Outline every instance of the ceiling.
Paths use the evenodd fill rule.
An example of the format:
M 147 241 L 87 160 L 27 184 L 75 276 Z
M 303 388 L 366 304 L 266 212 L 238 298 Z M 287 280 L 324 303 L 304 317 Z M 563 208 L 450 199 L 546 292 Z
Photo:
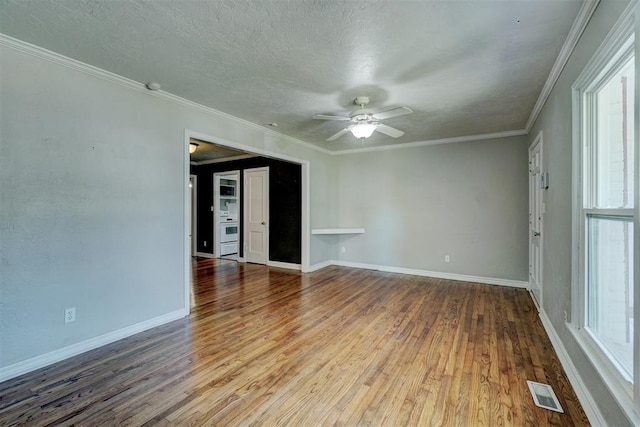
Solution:
M 190 144 L 196 144 L 196 150 L 190 154 L 190 162 L 193 164 L 199 164 L 212 163 L 224 160 L 225 161 L 236 160 L 257 156 L 243 151 L 230 148 L 216 144 L 192 138 Z
M 370 108 L 375 111 L 401 106 L 412 108 L 414 114 L 388 119 L 383 123 L 406 132 L 397 140 L 376 132 L 363 143 L 368 147 L 523 130 L 581 6 L 583 0 L 481 0 L 459 1 L 375 0 L 168 0 L 0 0 L 0 32 L 139 82 L 157 82 L 168 92 L 260 125 L 276 122 L 279 127 L 270 129 L 330 150 L 345 150 L 363 146 L 350 133 L 331 143 L 325 140 L 345 127 L 345 122 L 312 120 L 315 114 L 349 115 L 354 97 L 364 95 L 371 98 Z

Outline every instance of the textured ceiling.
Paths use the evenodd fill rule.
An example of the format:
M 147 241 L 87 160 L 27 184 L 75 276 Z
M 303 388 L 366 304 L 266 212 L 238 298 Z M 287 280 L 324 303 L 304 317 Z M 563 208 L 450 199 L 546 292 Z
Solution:
M 197 140 L 192 138 L 189 143 L 197 144 L 195 152 L 190 154 L 190 162 L 197 164 L 203 162 L 207 162 L 216 161 L 221 159 L 240 158 L 255 157 L 252 155 L 248 155 L 246 152 L 211 143 L 206 141 Z
M 410 107 L 415 114 L 384 120 L 385 124 L 407 132 L 397 140 L 378 133 L 365 141 L 366 146 L 386 145 L 523 129 L 582 3 L 581 0 L 368 1 L 358 0 L 225 0 L 36 0 L 0 0 L 0 32 L 140 82 L 159 81 L 163 90 L 257 124 L 278 122 L 277 131 L 331 150 L 351 149 L 361 145 L 350 133 L 331 143 L 324 140 L 343 128 L 346 123 L 312 120 L 314 114 L 349 115 L 354 97 L 364 95 L 371 97 L 370 109 L 377 110 L 400 106 Z

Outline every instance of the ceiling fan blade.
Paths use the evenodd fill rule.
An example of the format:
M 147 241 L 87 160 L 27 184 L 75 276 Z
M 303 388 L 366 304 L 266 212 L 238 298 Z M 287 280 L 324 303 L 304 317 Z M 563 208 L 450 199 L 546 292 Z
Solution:
M 397 138 L 405 134 L 404 133 L 404 132 L 392 127 L 382 124 L 378 124 L 375 129 L 377 131 L 394 138 Z
M 339 138 L 350 131 L 349 128 L 345 128 L 327 139 L 327 141 L 333 141 Z
M 314 114 L 313 119 L 327 120 L 331 120 L 346 121 L 351 119 L 348 117 L 337 116 L 325 115 L 315 115 Z
M 373 114 L 373 117 L 378 120 L 381 120 L 390 118 L 410 114 L 414 112 L 408 107 L 399 107 L 383 111 Z

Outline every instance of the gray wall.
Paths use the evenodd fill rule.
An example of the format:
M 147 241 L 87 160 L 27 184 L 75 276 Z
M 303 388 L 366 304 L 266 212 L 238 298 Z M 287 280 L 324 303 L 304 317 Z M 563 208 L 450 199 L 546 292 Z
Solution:
M 338 180 L 337 164 L 335 161 L 335 156 L 331 156 L 330 161 L 317 162 L 311 165 L 311 179 L 314 184 L 312 189 L 311 210 L 311 228 L 323 228 L 334 227 L 339 223 L 335 192 Z M 323 235 L 313 235 L 311 241 L 311 259 L 310 264 L 312 265 L 335 259 L 336 252 L 334 239 L 329 238 Z
M 365 227 L 365 234 L 341 238 L 340 244 L 347 251 L 339 256 L 342 261 L 523 281 L 528 279 L 528 197 L 527 136 L 514 137 L 355 154 L 339 156 L 339 215 L 341 226 Z M 444 255 L 450 255 L 450 263 L 444 263 Z
M 236 121 L 159 97 L 141 87 L 134 88 L 90 75 L 7 47 L 1 47 L 2 75 L 0 82 L 1 115 L 0 121 L 0 368 L 129 326 L 180 310 L 184 305 L 184 175 L 184 131 L 187 129 L 311 161 L 311 225 L 330 223 L 333 208 L 330 202 L 335 184 L 335 169 L 328 155 Z M 311 238 L 312 263 L 328 259 L 330 254 L 324 242 Z M 77 321 L 70 324 L 63 324 L 63 309 L 77 307 Z
M 601 1 L 591 20 L 554 88 L 529 136 L 530 144 L 542 129 L 543 133 L 545 169 L 549 172 L 551 186 L 545 193 L 546 211 L 544 218 L 543 292 L 543 308 L 546 312 L 584 382 L 589 388 L 603 415 L 611 425 L 622 426 L 630 424 L 610 394 L 598 375 L 577 344 L 564 321 L 564 311 L 571 315 L 571 247 L 572 161 L 572 113 L 571 86 L 615 23 L 628 2 L 624 1 Z

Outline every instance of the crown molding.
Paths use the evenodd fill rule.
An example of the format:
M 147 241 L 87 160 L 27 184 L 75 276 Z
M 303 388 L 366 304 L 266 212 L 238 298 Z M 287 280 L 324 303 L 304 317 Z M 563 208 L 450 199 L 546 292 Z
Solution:
M 527 122 L 525 129 L 529 133 L 537 119 L 559 77 L 592 16 L 601 0 L 584 0 L 557 58 L 552 68 Z
M 281 139 L 326 154 L 332 154 L 331 151 L 318 146 L 283 134 L 237 117 L 161 90 L 157 91 L 149 91 L 144 84 L 88 64 L 79 61 L 4 34 L 0 33 L 0 45 L 74 70 L 124 86 L 130 89 L 163 99 L 231 121 L 256 130 L 266 135 Z
M 135 81 L 96 67 L 81 62 L 57 53 L 1 33 L 0 34 L 0 45 L 53 63 L 59 65 L 96 77 L 116 83 L 134 90 L 142 91 L 144 90 L 148 92 L 144 84 Z M 157 96 L 161 91 L 151 92 Z
M 371 147 L 367 147 L 345 150 L 331 152 L 332 155 L 342 155 L 367 152 L 385 151 L 426 146 L 446 144 L 452 143 L 467 142 L 482 140 L 503 138 L 526 135 L 529 133 L 523 129 L 522 130 L 518 130 L 462 136 L 438 139 L 391 145 L 387 145 Z
M 264 135 L 284 140 L 303 147 L 332 156 L 368 152 L 393 150 L 443 144 L 519 136 L 528 134 L 551 90 L 597 5 L 600 0 L 585 0 L 575 21 L 565 43 L 530 117 L 526 129 L 483 134 L 455 137 L 388 145 L 341 150 L 330 150 L 283 134 L 229 114 L 161 90 L 157 91 L 149 91 L 144 84 L 48 50 L 44 48 L 28 43 L 0 33 L 0 46 L 4 46 L 29 55 L 99 78 L 118 84 L 127 88 L 169 101 L 237 123 L 260 132 Z

